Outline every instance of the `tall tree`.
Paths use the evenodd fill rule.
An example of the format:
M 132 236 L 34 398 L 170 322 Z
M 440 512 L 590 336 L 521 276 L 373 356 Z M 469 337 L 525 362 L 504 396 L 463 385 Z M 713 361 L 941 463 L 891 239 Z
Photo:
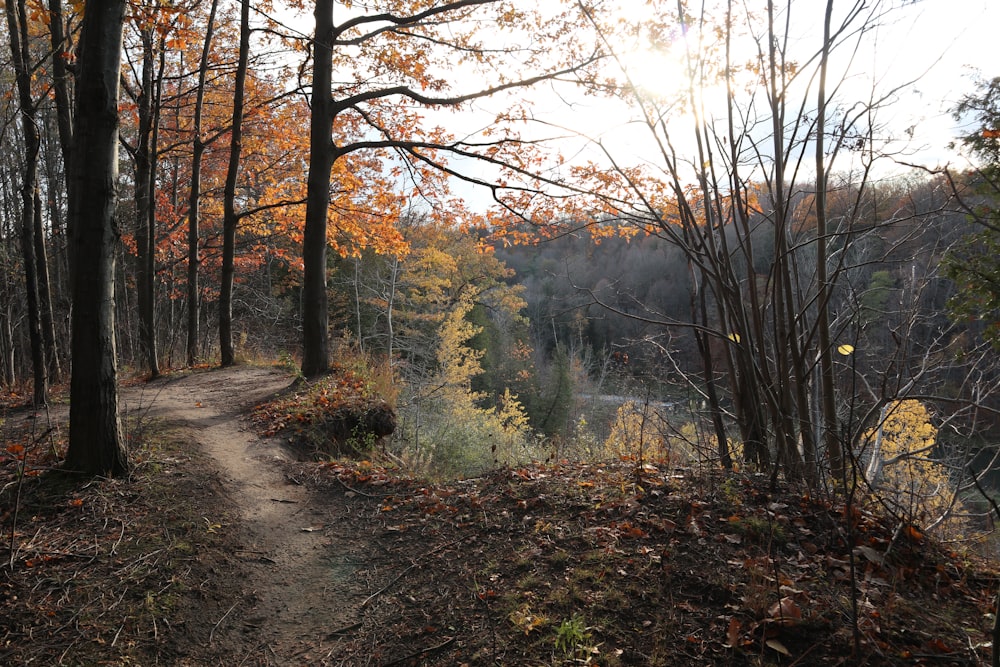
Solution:
M 40 232 L 35 213 L 38 196 L 38 166 L 40 142 L 35 106 L 31 92 L 31 82 L 32 74 L 27 17 L 24 0 L 16 0 L 5 3 L 5 9 L 18 96 L 18 106 L 25 151 L 21 183 L 21 240 L 28 308 L 28 325 L 34 381 L 33 402 L 36 406 L 45 404 L 47 399 L 48 371 L 43 339 L 39 276 L 40 264 L 45 252 L 39 257 L 39 249 L 43 247 L 43 240 L 36 241 L 36 235 Z
M 830 327 L 830 310 L 829 306 L 831 295 L 827 266 L 828 261 L 827 184 L 825 145 L 827 100 L 826 83 L 828 76 L 833 6 L 833 0 L 827 0 L 824 22 L 824 34 L 821 56 L 818 89 L 816 131 L 816 209 L 817 231 L 817 303 L 818 353 L 820 360 L 820 380 L 822 423 L 822 430 L 832 473 L 839 478 L 842 474 L 844 463 L 838 432 L 832 341 Z
M 229 159 L 224 189 L 223 214 L 223 248 L 219 311 L 219 326 L 221 361 L 223 366 L 232 365 L 235 361 L 232 330 L 232 304 L 235 270 L 235 246 L 238 217 L 235 206 L 237 181 L 239 172 L 243 127 L 244 101 L 250 45 L 249 0 L 241 0 L 239 53 L 234 85 L 234 95 Z
M 359 152 L 395 151 L 403 163 L 392 170 L 401 177 L 406 174 L 416 181 L 435 178 L 434 174 L 449 173 L 494 189 L 497 184 L 460 174 L 446 165 L 443 155 L 459 155 L 532 180 L 538 175 L 528 166 L 531 160 L 529 143 L 496 125 L 492 139 L 456 141 L 437 128 L 421 129 L 423 112 L 444 108 L 459 109 L 463 104 L 583 71 L 595 58 L 573 41 L 572 27 L 579 18 L 577 3 L 566 3 L 550 16 L 539 9 L 517 7 L 503 0 L 453 0 L 431 3 L 413 0 L 387 0 L 350 14 L 344 21 L 334 24 L 334 0 L 316 0 L 314 13 L 316 29 L 312 47 L 313 66 L 309 172 L 303 246 L 304 270 L 302 300 L 303 353 L 302 371 L 308 378 L 325 373 L 329 367 L 326 257 L 331 199 L 331 172 L 348 157 Z M 447 77 L 463 66 L 494 77 L 492 84 L 467 93 L 453 92 Z M 523 30 L 528 46 L 487 45 L 488 36 Z M 346 214 L 337 221 L 358 228 L 358 197 L 343 197 Z M 355 78 L 331 88 L 335 61 L 354 68 Z M 370 218 L 390 224 L 399 213 L 398 203 Z M 340 124 L 358 127 L 353 137 L 332 136 Z M 510 120 L 527 115 L 512 106 L 499 117 Z M 372 244 L 372 230 L 359 230 L 360 245 Z M 416 196 L 427 197 L 430 189 L 416 183 Z M 562 49 L 550 48 L 555 40 L 561 40 Z M 350 192 L 342 181 L 337 192 Z
M 306 377 L 314 377 L 326 373 L 329 367 L 327 287 L 326 279 L 327 219 L 330 200 L 331 171 L 336 158 L 332 132 L 336 111 L 331 93 L 334 37 L 333 0 L 316 0 L 313 52 L 314 63 L 310 129 L 310 147 L 305 224 L 303 239 L 303 348 L 302 371 Z
M 1000 262 L 997 258 L 1000 247 L 1000 76 L 977 82 L 977 91 L 964 96 L 953 112 L 958 121 L 974 120 L 973 129 L 961 138 L 963 144 L 979 161 L 977 169 L 962 179 L 951 182 L 964 211 L 978 228 L 954 246 L 946 257 L 945 268 L 947 273 L 961 288 L 949 302 L 949 308 L 955 319 L 979 321 L 984 325 L 984 337 L 1000 349 Z
M 137 302 L 139 313 L 139 334 L 143 358 L 152 378 L 159 376 L 155 318 L 155 241 L 156 237 L 155 212 L 153 202 L 154 168 L 156 146 L 151 141 L 153 134 L 155 85 L 154 75 L 156 55 L 154 45 L 154 32 L 150 27 L 144 26 L 139 30 L 142 49 L 141 79 L 137 107 L 138 113 L 137 142 L 133 156 L 135 171 L 136 259 Z
M 187 287 L 188 305 L 187 362 L 189 366 L 194 365 L 198 357 L 198 347 L 201 293 L 199 288 L 200 242 L 199 226 L 200 222 L 201 178 L 202 160 L 207 143 L 202 135 L 202 124 L 206 83 L 218 0 L 212 0 L 198 72 L 193 122 L 193 146 L 191 178 L 188 207 L 188 250 Z
M 119 236 L 116 221 L 118 158 L 118 100 L 125 0 L 88 0 L 85 7 L 79 43 L 74 149 L 71 158 L 69 215 L 73 263 L 72 365 L 69 444 L 66 461 L 67 468 L 93 474 L 121 475 L 129 469 L 119 419 L 115 325 L 115 286 L 116 246 Z

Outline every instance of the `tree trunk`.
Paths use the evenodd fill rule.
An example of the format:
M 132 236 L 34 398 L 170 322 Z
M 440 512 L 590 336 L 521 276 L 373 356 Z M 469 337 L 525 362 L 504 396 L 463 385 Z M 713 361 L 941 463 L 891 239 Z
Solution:
M 157 351 L 155 321 L 155 219 L 151 195 L 153 180 L 152 160 L 150 138 L 153 128 L 154 62 L 153 33 L 151 29 L 143 29 L 141 33 L 143 52 L 141 89 L 138 101 L 138 140 L 134 158 L 135 170 L 135 192 L 134 197 L 137 223 L 136 230 L 137 251 L 136 265 L 137 298 L 139 314 L 139 329 L 141 354 L 152 379 L 160 375 Z
M 26 295 L 28 310 L 28 328 L 31 350 L 34 386 L 32 403 L 37 406 L 46 404 L 48 379 L 43 344 L 39 294 L 35 212 L 38 182 L 37 167 L 40 145 L 35 108 L 31 95 L 30 55 L 28 49 L 28 35 L 24 0 L 9 0 L 5 6 L 6 16 L 15 75 L 24 144 L 25 156 L 21 187 L 21 246 L 24 264 Z
M 116 219 L 118 160 L 118 95 L 125 0 L 87 0 L 79 43 L 75 144 L 69 173 L 71 179 L 69 217 L 73 262 L 72 363 L 69 447 L 66 460 L 67 468 L 91 474 L 121 475 L 127 471 L 128 463 L 123 444 L 118 409 L 115 325 L 115 247 L 119 237 Z
M 333 0 L 316 0 L 315 18 L 316 30 L 313 48 L 314 67 L 310 135 L 310 161 L 307 188 L 306 216 L 303 240 L 303 351 L 302 372 L 307 377 L 315 377 L 327 373 L 329 366 L 326 276 L 327 222 L 330 194 L 331 172 L 335 157 L 335 149 L 332 138 L 332 126 L 335 114 L 331 93 L 332 71 L 332 47 L 334 35 L 333 16 Z
M 236 187 L 239 169 L 242 143 L 242 128 L 245 84 L 248 64 L 250 31 L 249 26 L 249 0 L 241 0 L 240 37 L 238 64 L 235 76 L 235 82 L 229 162 L 224 192 L 223 247 L 219 311 L 219 325 L 221 364 L 226 367 L 235 363 L 232 329 L 232 302 L 235 268 L 235 242 L 238 217 L 235 208 Z
M 56 340 L 69 341 L 68 328 L 61 326 L 64 322 L 57 316 L 69 312 L 69 289 L 66 241 L 66 164 L 55 150 L 53 116 L 47 115 L 42 126 L 46 132 L 42 157 L 47 187 L 45 206 L 49 216 L 50 239 L 47 263 L 50 277 L 49 284 L 51 304 L 54 319 L 53 324 L 56 334 Z M 67 349 L 63 348 L 62 353 L 58 357 L 61 365 L 67 363 L 66 356 Z
M 845 474 L 843 455 L 838 437 L 837 416 L 834 388 L 833 355 L 829 321 L 829 307 L 830 291 L 827 272 L 827 232 L 826 199 L 827 187 L 824 150 L 826 98 L 826 80 L 831 38 L 831 23 L 833 0 L 827 0 L 824 25 L 824 39 L 821 58 L 817 110 L 816 157 L 817 268 L 818 291 L 817 295 L 820 374 L 820 400 L 822 412 L 823 440 L 833 476 L 839 479 Z
M 62 153 L 64 165 L 67 169 L 70 161 L 72 145 L 72 113 L 69 89 L 69 76 L 66 65 L 69 58 L 69 42 L 65 35 L 64 21 L 61 0 L 49 0 L 49 7 L 50 19 L 49 25 L 52 51 L 52 64 L 53 94 L 56 106 L 59 141 Z
M 199 246 L 200 182 L 202 159 L 206 146 L 201 135 L 204 97 L 214 23 L 219 0 L 213 0 L 210 11 L 199 69 L 193 125 L 194 135 L 190 194 L 189 199 L 188 260 L 188 284 L 187 288 L 188 302 L 187 365 L 192 367 L 198 359 L 198 350 L 200 303 L 199 275 L 200 255 Z
M 44 228 L 42 218 L 42 205 L 38 189 L 36 186 L 34 197 L 33 218 L 35 254 L 40 314 L 40 322 L 45 361 L 49 378 L 58 378 L 61 374 L 55 333 L 51 289 L 51 283 L 49 277 Z
M 3 298 L 3 317 L 0 317 L 0 370 L 3 386 L 12 387 L 16 382 L 13 328 L 13 307 L 12 288 L 5 278 L 1 294 Z

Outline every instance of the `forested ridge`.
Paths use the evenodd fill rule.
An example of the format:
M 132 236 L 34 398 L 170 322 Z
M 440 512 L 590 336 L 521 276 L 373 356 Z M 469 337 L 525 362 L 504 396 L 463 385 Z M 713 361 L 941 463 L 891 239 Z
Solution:
M 245 408 L 260 437 L 278 439 L 300 460 L 297 475 L 320 486 L 388 484 L 409 500 L 386 500 L 390 513 L 422 493 L 533 504 L 520 482 L 553 478 L 553 526 L 574 506 L 574 489 L 606 488 L 584 514 L 602 524 L 598 508 L 619 483 L 612 537 L 587 547 L 614 549 L 621 539 L 671 538 L 670 521 L 699 539 L 703 506 L 734 530 L 709 532 L 718 543 L 760 545 L 768 558 L 806 538 L 829 509 L 837 536 L 828 558 L 850 557 L 851 589 L 884 573 L 891 552 L 904 537 L 916 551 L 945 539 L 946 559 L 993 557 L 1000 403 L 1000 79 L 971 77 L 950 113 L 952 164 L 923 163 L 921 151 L 938 138 L 919 122 L 897 124 L 921 78 L 873 69 L 882 38 L 919 15 L 920 4 L 885 0 L 651 2 L 623 11 L 620 2 L 553 0 L 190 0 L 187 3 L 5 0 L 0 75 L 5 89 L 0 127 L 0 388 L 9 577 L 42 562 L 25 546 L 21 493 L 42 508 L 48 483 L 30 480 L 81 473 L 81 479 L 124 480 L 148 463 L 158 437 L 141 413 L 121 398 L 129 387 L 187 377 L 210 367 L 277 366 L 289 374 L 289 387 Z M 597 628 L 549 597 L 543 606 L 567 613 L 563 625 L 530 610 L 535 598 L 504 600 L 504 612 L 485 616 L 523 634 L 529 645 L 537 632 L 557 631 L 552 660 L 603 664 Z M 762 602 L 730 616 L 725 650 L 764 646 L 769 657 L 795 659 L 772 630 L 804 600 L 792 583 L 777 585 L 778 613 Z M 898 637 L 875 639 L 852 592 L 850 655 L 921 653 Z M 42 431 L 23 416 L 70 406 Z M 984 660 L 985 636 L 970 640 L 965 660 Z M 624 639 L 608 664 L 629 664 Z M 988 605 L 980 587 L 961 603 Z M 798 542 L 773 530 L 805 529 Z

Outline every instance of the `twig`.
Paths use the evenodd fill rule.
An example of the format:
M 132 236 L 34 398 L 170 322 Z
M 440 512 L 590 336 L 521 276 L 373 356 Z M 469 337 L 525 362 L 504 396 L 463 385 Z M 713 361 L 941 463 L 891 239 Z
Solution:
M 261 643 L 255 646 L 248 651 L 241 660 L 236 667 L 242 667 L 250 657 L 252 657 L 256 652 L 262 648 L 266 647 L 266 644 Z
M 360 608 L 364 609 L 372 600 L 380 595 L 390 588 L 418 565 L 424 559 L 448 547 L 456 544 L 475 536 L 475 534 L 471 534 L 441 545 L 423 554 L 412 561 L 410 565 L 388 583 L 384 586 L 372 594 L 361 603 Z
M 114 647 L 116 644 L 120 634 L 124 628 L 127 621 L 127 615 L 122 624 L 116 632 L 110 644 L 111 647 Z M 155 618 L 153 622 L 155 623 Z M 155 624 L 154 626 L 155 629 Z
M 328 633 L 326 637 L 329 639 L 339 635 L 345 634 L 360 627 L 362 624 L 362 622 L 358 622 L 339 628 Z
M 213 641 L 215 631 L 220 625 L 228 616 L 239 603 L 238 599 L 226 612 L 213 627 L 210 632 L 209 641 L 209 645 L 211 645 Z
M 125 529 L 126 525 L 124 520 L 118 519 L 121 524 L 121 529 L 119 537 L 116 541 L 112 546 L 110 550 L 109 555 L 116 555 L 116 551 L 124 536 Z
M 390 588 L 410 571 L 416 567 L 419 561 L 415 561 L 387 584 L 372 594 L 361 603 L 360 608 L 363 609 L 374 599 Z
M 442 649 L 453 643 L 455 639 L 454 637 L 450 637 L 440 644 L 417 651 L 410 654 L 383 664 L 383 667 L 388 667 L 405 663 L 422 656 L 424 656 Z
M 8 563 L 9 570 L 13 570 L 15 561 L 16 528 L 21 501 L 23 485 L 27 470 L 28 457 L 38 443 L 50 433 L 53 429 L 50 427 L 39 436 L 33 439 L 31 444 L 21 452 L 21 458 L 15 461 L 15 469 L 19 469 L 17 473 L 17 483 L 12 514 L 9 543 L 10 545 L 10 555 Z
M 372 494 L 361 491 L 351 487 L 341 480 L 338 476 L 334 475 L 333 478 L 336 481 L 348 491 L 369 498 L 385 498 L 396 494 Z

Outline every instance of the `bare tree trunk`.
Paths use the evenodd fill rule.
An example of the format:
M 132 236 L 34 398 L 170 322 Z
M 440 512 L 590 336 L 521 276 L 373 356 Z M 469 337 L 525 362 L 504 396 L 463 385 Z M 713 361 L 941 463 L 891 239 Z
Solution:
M 219 325 L 221 364 L 226 367 L 235 363 L 232 329 L 232 301 L 234 285 L 235 264 L 235 242 L 238 218 L 235 208 L 236 187 L 240 163 L 245 86 L 248 64 L 250 35 L 249 22 L 249 0 L 241 0 L 240 39 L 238 62 L 235 79 L 230 151 L 228 168 L 224 192 L 223 247 L 219 313 Z
M 50 240 L 47 264 L 50 269 L 50 297 L 54 320 L 53 325 L 56 331 L 56 340 L 64 340 L 68 343 L 57 357 L 62 365 L 65 361 L 65 355 L 69 340 L 68 329 L 62 326 L 57 314 L 69 314 L 68 274 L 65 215 L 66 171 L 67 165 L 53 148 L 53 119 L 50 115 L 43 124 L 46 139 L 42 157 L 46 176 L 47 192 L 45 206 L 49 216 L 50 230 Z
M 190 194 L 189 199 L 188 258 L 188 284 L 187 288 L 188 302 L 187 361 L 188 366 L 194 365 L 199 357 L 198 348 L 200 305 L 199 271 L 200 259 L 199 236 L 202 157 L 207 146 L 201 135 L 204 97 L 211 45 L 218 0 L 213 0 L 210 11 L 199 69 L 193 125 L 194 135 Z
M 42 205 L 37 185 L 35 191 L 33 213 L 34 239 L 40 315 L 40 322 L 45 360 L 49 378 L 58 378 L 61 374 L 55 333 L 52 302 L 46 249 L 44 228 L 42 220 Z
M 13 334 L 10 318 L 12 308 L 8 305 L 6 309 L 4 321 L 0 325 L 0 354 L 2 354 L 2 363 L 0 363 L 0 369 L 2 369 L 4 386 L 9 387 L 13 386 L 16 380 L 15 369 Z
M 334 37 L 333 14 L 333 0 L 316 0 L 315 16 L 316 28 L 313 50 L 314 65 L 311 121 L 310 130 L 310 162 L 307 186 L 306 218 L 303 239 L 304 276 L 303 281 L 303 349 L 302 372 L 307 377 L 315 377 L 325 373 L 329 370 L 327 289 L 326 279 L 327 221 L 330 198 L 331 172 L 335 157 L 335 149 L 332 138 L 332 125 L 335 113 L 331 92 L 332 74 L 332 46 Z
M 72 146 L 72 112 L 69 85 L 70 79 L 66 65 L 70 57 L 69 50 L 69 41 L 66 37 L 61 0 L 49 0 L 49 7 L 50 19 L 49 24 L 52 53 L 53 94 L 56 105 L 57 119 L 59 140 L 65 168 L 69 166 Z
M 137 221 L 136 234 L 137 249 L 136 266 L 137 293 L 141 354 L 152 379 L 160 375 L 158 360 L 155 321 L 155 218 L 151 194 L 153 182 L 153 158 L 150 143 L 150 136 L 153 131 L 154 57 L 153 33 L 151 29 L 143 29 L 141 33 L 143 52 L 141 89 L 138 101 L 138 138 L 134 157 L 135 171 L 135 192 L 134 197 Z
M 24 168 L 21 185 L 21 245 L 24 264 L 26 296 L 28 311 L 28 328 L 31 350 L 34 385 L 32 401 L 34 405 L 45 405 L 47 398 L 48 379 L 43 344 L 39 296 L 38 269 L 35 217 L 35 207 L 38 200 L 37 189 L 37 167 L 40 145 L 34 102 L 31 97 L 31 85 L 30 54 L 28 48 L 28 35 L 24 0 L 10 0 L 5 5 L 6 16 L 15 75 L 25 153 Z
M 118 406 L 115 324 L 115 247 L 119 237 L 116 219 L 118 160 L 118 100 L 125 0 L 87 0 L 79 44 L 75 141 L 70 172 L 71 181 L 69 217 L 73 257 L 72 367 L 69 446 L 66 461 L 67 468 L 91 474 L 121 475 L 128 470 L 128 461 L 123 445 Z
M 817 227 L 817 284 L 818 326 L 820 373 L 820 399 L 822 411 L 823 437 L 831 471 L 836 479 L 845 474 L 843 455 L 838 437 L 837 418 L 834 389 L 833 355 L 829 318 L 829 308 L 830 290 L 827 273 L 827 228 L 826 203 L 827 185 L 824 149 L 826 109 L 826 80 L 830 47 L 833 0 L 828 0 L 824 19 L 824 39 L 821 57 L 817 107 L 816 136 L 816 205 Z

